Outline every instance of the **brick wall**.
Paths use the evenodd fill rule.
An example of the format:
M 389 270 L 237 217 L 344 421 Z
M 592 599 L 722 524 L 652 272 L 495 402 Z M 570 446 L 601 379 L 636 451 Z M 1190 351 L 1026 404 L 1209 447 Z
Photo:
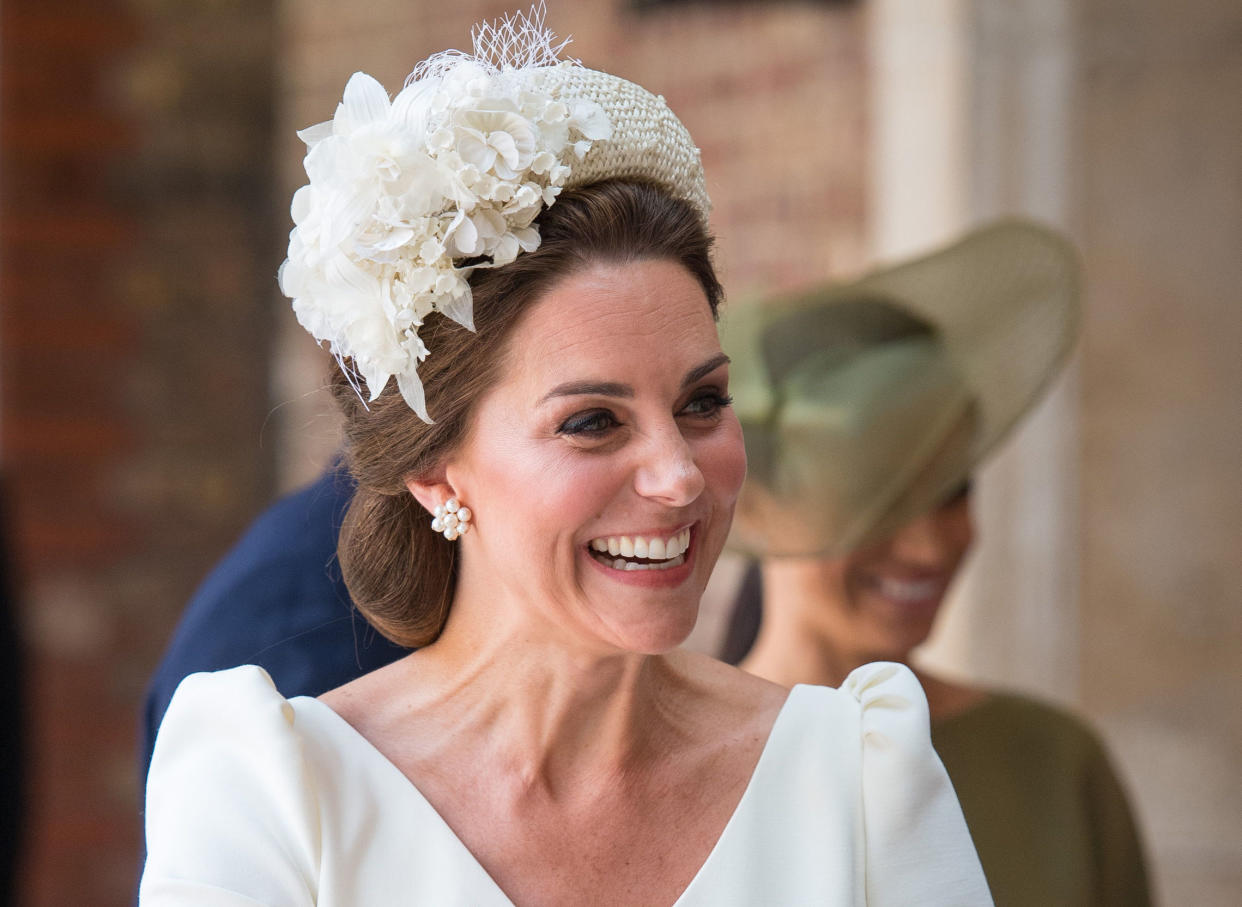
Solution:
M 136 711 L 143 684 L 184 601 L 207 567 L 270 494 L 271 454 L 263 445 L 273 277 L 279 249 L 271 171 L 273 13 L 269 3 L 5 1 L 0 7 L 3 207 L 0 258 L 0 437 L 26 646 L 29 779 L 24 840 L 25 904 L 131 903 L 139 849 L 134 750 Z

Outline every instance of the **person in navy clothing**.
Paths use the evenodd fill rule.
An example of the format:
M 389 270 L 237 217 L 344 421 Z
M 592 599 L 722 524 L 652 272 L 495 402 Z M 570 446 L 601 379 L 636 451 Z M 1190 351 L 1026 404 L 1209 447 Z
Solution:
M 277 501 L 256 519 L 244 535 L 204 580 L 189 603 L 149 685 L 141 718 L 141 778 L 145 780 L 158 728 L 175 689 L 185 676 L 200 671 L 213 671 L 253 663 L 265 668 L 286 696 L 316 696 L 397 659 L 408 651 L 381 637 L 354 608 L 336 562 L 336 546 L 341 520 L 355 488 L 346 468 L 338 463 L 307 487 Z

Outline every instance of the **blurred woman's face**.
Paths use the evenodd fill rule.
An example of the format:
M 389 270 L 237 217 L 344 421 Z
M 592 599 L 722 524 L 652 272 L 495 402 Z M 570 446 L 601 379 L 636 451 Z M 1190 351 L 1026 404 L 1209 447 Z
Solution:
M 446 475 L 474 513 L 475 530 L 463 538 L 463 570 L 486 578 L 500 601 L 518 602 L 552 633 L 607 650 L 662 652 L 681 643 L 694 625 L 702 591 L 726 537 L 746 467 L 740 427 L 727 401 L 728 369 L 705 293 L 691 274 L 674 261 L 650 260 L 623 264 L 596 264 L 557 283 L 525 313 L 508 342 L 503 377 L 477 407 L 468 440 L 446 466 Z
M 868 659 L 904 660 L 912 649 L 926 640 L 947 592 L 974 538 L 968 489 L 964 489 L 943 505 L 905 524 L 886 540 L 860 548 L 840 558 L 821 562 L 828 594 L 827 613 L 823 615 L 826 631 Z

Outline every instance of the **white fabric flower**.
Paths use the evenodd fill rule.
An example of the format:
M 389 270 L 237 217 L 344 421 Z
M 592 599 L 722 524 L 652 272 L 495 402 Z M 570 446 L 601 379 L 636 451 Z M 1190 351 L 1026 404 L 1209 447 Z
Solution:
M 543 74 L 555 62 L 550 33 L 530 23 L 522 39 L 507 49 L 515 63 L 475 56 L 447 53 L 428 59 L 393 99 L 374 78 L 360 72 L 351 76 L 332 120 L 298 132 L 308 148 L 304 163 L 309 182 L 295 193 L 290 210 L 295 225 L 278 279 L 302 325 L 363 381 L 373 401 L 394 376 L 405 400 L 420 417 L 430 422 L 416 366 L 430 353 L 417 334 L 425 319 L 435 311 L 473 330 L 473 304 L 468 278 L 474 267 L 500 266 L 539 246 L 536 216 L 554 202 L 574 166 L 595 143 L 612 135 L 608 117 L 597 102 L 576 98 L 563 102 L 541 87 Z

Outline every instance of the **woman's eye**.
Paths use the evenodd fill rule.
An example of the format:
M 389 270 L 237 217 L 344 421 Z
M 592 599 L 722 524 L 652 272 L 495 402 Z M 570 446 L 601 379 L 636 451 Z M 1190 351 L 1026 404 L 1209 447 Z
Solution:
M 714 392 L 709 392 L 692 399 L 683 410 L 686 415 L 709 418 L 718 416 L 721 411 L 732 404 L 732 397 Z
M 619 423 L 610 411 L 604 410 L 596 410 L 584 413 L 576 414 L 562 423 L 558 429 L 558 433 L 567 435 L 596 436 L 604 434 Z

